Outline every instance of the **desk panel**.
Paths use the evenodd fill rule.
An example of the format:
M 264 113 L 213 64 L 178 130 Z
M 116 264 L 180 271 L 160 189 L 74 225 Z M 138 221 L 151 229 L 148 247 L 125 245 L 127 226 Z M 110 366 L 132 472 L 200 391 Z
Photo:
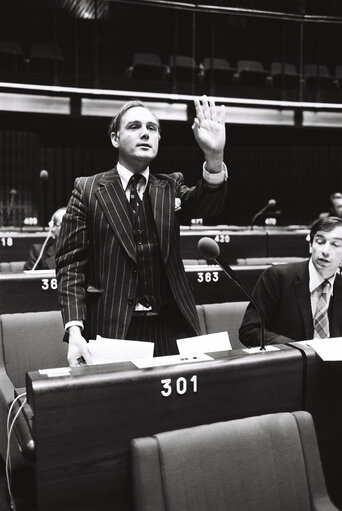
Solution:
M 226 302 L 243 301 L 249 300 L 239 287 L 225 273 L 218 265 L 186 265 L 185 267 L 187 276 L 192 288 L 196 303 L 197 304 Z M 241 284 L 250 292 L 252 292 L 259 276 L 268 266 L 266 265 L 258 266 L 232 266 Z
M 267 256 L 270 257 L 310 257 L 309 248 L 309 244 L 306 238 L 310 231 L 305 229 L 293 232 L 287 231 L 267 231 Z
M 19 273 L 0 274 L 0 314 L 8 313 L 31 312 L 35 312 L 53 310 L 58 310 L 59 306 L 57 296 L 57 281 L 53 271 L 42 272 L 38 271 L 29 274 Z
M 32 233 L 4 232 L 0 232 L 0 262 L 19 261 L 26 261 L 28 258 L 30 248 L 32 244 L 42 244 L 46 237 L 46 233 L 38 233 L 40 232 Z
M 59 309 L 57 294 L 57 282 L 53 271 L 39 271 L 30 273 L 16 273 L 0 274 L 0 314 L 20 312 L 33 312 Z M 246 297 L 231 279 L 216 265 L 188 265 L 186 269 L 187 276 L 192 287 L 196 304 L 224 302 L 229 301 L 245 301 Z M 258 277 L 267 266 L 232 266 L 242 284 L 252 291 Z
M 105 511 L 112 509 L 119 511 L 132 510 L 130 478 L 129 444 L 131 439 L 173 429 L 267 413 L 302 409 L 303 359 L 298 350 L 279 345 L 279 350 L 272 352 L 262 352 L 252 355 L 239 350 L 214 354 L 212 361 L 138 369 L 130 362 L 70 369 L 65 376 L 49 377 L 38 372 L 29 373 L 27 379 L 28 403 L 33 414 L 32 436 L 35 443 L 35 466 L 37 497 L 37 511 Z
M 209 237 L 215 240 L 219 245 L 221 254 L 229 264 L 234 263 L 238 258 L 255 257 L 265 257 L 267 252 L 266 231 L 254 231 L 244 230 L 239 232 L 221 229 L 204 230 L 181 230 L 181 240 L 180 238 L 181 254 L 183 259 L 201 259 L 202 257 L 198 249 L 198 241 L 203 237 Z

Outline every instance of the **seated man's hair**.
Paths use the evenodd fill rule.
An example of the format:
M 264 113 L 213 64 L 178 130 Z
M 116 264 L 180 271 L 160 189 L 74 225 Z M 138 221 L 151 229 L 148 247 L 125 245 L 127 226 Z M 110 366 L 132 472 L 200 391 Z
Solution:
M 339 226 L 342 226 L 342 218 L 334 217 L 335 216 L 330 216 L 325 218 L 321 218 L 317 220 L 312 224 L 310 232 L 310 243 L 312 243 L 315 235 L 318 231 L 328 232 Z

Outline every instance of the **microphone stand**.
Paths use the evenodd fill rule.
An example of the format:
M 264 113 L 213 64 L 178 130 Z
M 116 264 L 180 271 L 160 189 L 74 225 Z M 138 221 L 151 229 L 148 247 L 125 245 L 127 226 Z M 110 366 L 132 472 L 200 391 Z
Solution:
M 260 350 L 266 350 L 265 345 L 265 329 L 264 320 L 262 314 L 258 305 L 256 301 L 250 292 L 241 285 L 238 280 L 235 273 L 230 266 L 223 262 L 221 256 L 219 256 L 214 259 L 219 265 L 226 274 L 243 292 L 243 293 L 247 295 L 251 302 L 254 306 L 259 316 L 261 328 L 260 345 Z

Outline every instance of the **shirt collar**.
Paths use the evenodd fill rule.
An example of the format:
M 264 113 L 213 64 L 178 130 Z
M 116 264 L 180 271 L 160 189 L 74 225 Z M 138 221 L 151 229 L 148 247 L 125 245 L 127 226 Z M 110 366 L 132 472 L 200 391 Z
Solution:
M 309 263 L 309 287 L 310 293 L 311 293 L 319 287 L 325 280 L 329 281 L 331 286 L 331 290 L 333 290 L 334 280 L 335 282 L 336 273 L 329 278 L 330 279 L 325 279 L 319 274 L 314 265 L 312 261 L 312 258 L 310 258 Z
M 129 180 L 133 174 L 133 173 L 119 162 L 117 164 L 117 170 L 119 174 L 124 191 L 126 191 L 128 184 Z M 142 170 L 141 175 L 145 177 L 145 183 L 147 183 L 149 178 L 149 167 L 147 167 L 143 172 Z

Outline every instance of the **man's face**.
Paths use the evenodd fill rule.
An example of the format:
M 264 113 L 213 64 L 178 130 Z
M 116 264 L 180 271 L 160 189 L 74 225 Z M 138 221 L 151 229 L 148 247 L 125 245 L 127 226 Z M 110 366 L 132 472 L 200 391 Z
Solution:
M 342 218 L 342 198 L 336 198 L 332 200 L 333 204 L 333 214 L 338 217 L 341 218 Z
M 112 133 L 111 139 L 113 146 L 119 149 L 119 161 L 132 171 L 139 171 L 147 167 L 157 154 L 158 150 L 160 137 L 157 120 L 149 110 L 143 107 L 138 106 L 130 109 L 122 116 L 120 129 L 117 134 Z
M 319 274 L 324 278 L 328 278 L 334 274 L 342 261 L 342 226 L 338 226 L 328 232 L 318 230 L 313 239 L 311 247 L 312 261 Z
M 65 213 L 65 210 L 59 210 L 54 214 L 53 221 L 53 226 L 52 230 L 53 236 L 57 239 L 59 235 L 61 227 L 62 220 Z

